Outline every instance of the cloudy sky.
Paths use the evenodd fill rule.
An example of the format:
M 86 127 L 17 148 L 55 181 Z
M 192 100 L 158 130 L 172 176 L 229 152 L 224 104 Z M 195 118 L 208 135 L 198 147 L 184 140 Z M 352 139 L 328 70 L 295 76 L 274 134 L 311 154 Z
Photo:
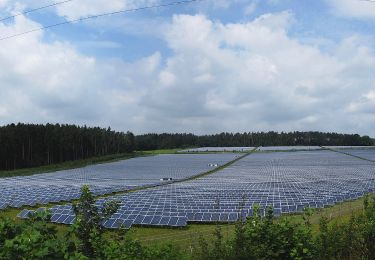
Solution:
M 365 134 L 375 137 L 375 2 L 356 0 L 208 0 L 184 5 L 114 15 L 58 27 L 0 41 L 0 124 L 21 122 L 34 123 L 73 123 L 81 125 L 111 127 L 116 130 L 129 130 L 136 133 L 157 132 L 191 132 L 199 134 L 220 132 L 315 130 Z M 0 21 L 0 39 L 44 26 L 102 13 L 173 2 L 175 0 L 75 0 L 58 6 Z M 0 0 L 0 16 L 4 17 L 53 3 L 53 0 Z

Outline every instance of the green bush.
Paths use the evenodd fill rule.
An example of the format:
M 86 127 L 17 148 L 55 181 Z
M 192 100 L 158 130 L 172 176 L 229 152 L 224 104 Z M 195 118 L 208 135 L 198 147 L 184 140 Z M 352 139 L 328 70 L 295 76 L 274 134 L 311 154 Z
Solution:
M 226 241 L 223 238 L 221 227 L 217 224 L 213 241 L 208 241 L 202 237 L 197 238 L 198 243 L 190 253 L 183 253 L 177 248 L 170 245 L 148 247 L 131 238 L 125 229 L 121 229 L 111 232 L 111 238 L 105 237 L 105 230 L 101 224 L 111 216 L 119 207 L 118 202 L 112 201 L 105 204 L 102 210 L 96 208 L 93 197 L 88 187 L 83 187 L 81 197 L 78 203 L 73 206 L 76 216 L 76 220 L 64 237 L 58 236 L 56 226 L 48 223 L 50 216 L 50 212 L 38 212 L 30 215 L 29 219 L 18 224 L 6 219 L 0 219 L 0 259 L 165 259 L 202 259 L 206 260 L 215 259 L 374 259 L 375 253 L 375 198 L 364 200 L 364 210 L 352 215 L 348 221 L 336 222 L 331 222 L 325 217 L 321 218 L 317 233 L 313 234 L 310 222 L 311 211 L 307 210 L 303 217 L 304 221 L 293 223 L 284 218 L 280 220 L 274 218 L 272 208 L 268 208 L 265 217 L 261 216 L 259 207 L 255 207 L 253 216 L 237 222 L 233 238 Z
M 213 243 L 208 243 L 205 239 L 201 238 L 199 244 L 194 249 L 192 258 L 205 260 L 208 259 L 375 259 L 375 197 L 370 201 L 367 196 L 364 203 L 364 211 L 351 216 L 350 220 L 342 223 L 334 222 L 329 222 L 325 216 L 320 219 L 319 231 L 315 236 L 313 234 L 310 222 L 311 210 L 306 210 L 303 217 L 304 222 L 292 223 L 285 218 L 278 220 L 274 219 L 272 208 L 268 208 L 265 216 L 261 217 L 259 207 L 254 207 L 254 214 L 246 220 L 240 221 L 236 224 L 234 238 L 226 243 L 222 243 L 222 237 L 220 229 L 216 229 Z

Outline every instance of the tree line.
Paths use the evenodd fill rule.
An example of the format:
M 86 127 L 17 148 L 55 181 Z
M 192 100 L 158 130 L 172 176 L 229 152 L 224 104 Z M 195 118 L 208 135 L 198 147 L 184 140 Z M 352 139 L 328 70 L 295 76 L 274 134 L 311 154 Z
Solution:
M 129 153 L 135 150 L 135 139 L 133 134 L 129 132 L 125 133 L 112 131 L 110 128 L 106 129 L 95 127 L 92 128 L 84 126 L 52 124 L 41 125 L 39 124 L 12 124 L 0 127 L 0 170 L 9 170 L 61 163 L 63 162 L 121 153 Z
M 0 127 L 0 170 L 10 170 L 55 164 L 71 161 L 116 154 L 131 153 L 135 151 L 198 147 L 262 146 L 328 145 L 347 145 L 351 146 L 358 145 L 374 145 L 374 140 L 367 136 L 361 136 L 357 134 L 347 134 L 312 132 L 283 132 L 223 133 L 212 135 L 198 135 L 181 133 L 173 134 L 147 134 L 134 136 L 132 132 L 117 132 L 110 129 L 62 124 L 24 124 L 18 123 Z
M 154 134 L 146 134 L 136 136 L 136 150 L 147 150 L 198 147 L 244 147 L 248 146 L 252 147 L 257 146 L 314 146 L 318 145 L 327 146 L 367 146 L 374 145 L 375 141 L 368 136 L 361 136 L 357 134 L 344 134 L 334 133 L 312 132 L 282 132 L 280 133 L 271 131 L 269 132 L 230 133 L 223 133 L 211 135 L 204 135 L 200 136 L 192 134 Z
M 79 202 L 73 204 L 76 219 L 74 224 L 64 234 L 58 233 L 56 225 L 48 224 L 51 214 L 47 211 L 37 212 L 29 215 L 29 219 L 20 223 L 7 219 L 0 219 L 0 259 L 177 259 L 215 260 L 246 259 L 369 259 L 374 259 L 375 251 L 375 198 L 365 197 L 363 210 L 352 214 L 350 218 L 333 221 L 323 216 L 320 221 L 317 231 L 311 224 L 311 209 L 306 210 L 301 220 L 290 221 L 288 218 L 274 219 L 272 208 L 268 208 L 267 213 L 264 217 L 260 214 L 259 206 L 254 207 L 252 216 L 246 219 L 242 219 L 235 224 L 234 235 L 225 241 L 220 224 L 218 225 L 209 240 L 202 236 L 192 237 L 195 241 L 189 250 L 166 243 L 153 246 L 145 245 L 132 238 L 125 229 L 114 230 L 108 235 L 101 224 L 117 211 L 120 205 L 117 201 L 108 201 L 101 210 L 95 204 L 94 198 L 88 187 L 84 185 Z

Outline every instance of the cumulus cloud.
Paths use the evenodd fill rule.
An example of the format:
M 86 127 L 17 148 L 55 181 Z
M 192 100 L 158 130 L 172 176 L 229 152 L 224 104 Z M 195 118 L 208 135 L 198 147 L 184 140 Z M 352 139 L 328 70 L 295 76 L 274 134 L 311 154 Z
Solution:
M 214 21 L 203 15 L 175 15 L 160 36 L 170 48 L 172 54 L 165 56 L 158 52 L 131 63 L 116 59 L 100 59 L 83 55 L 68 42 L 43 42 L 44 31 L 2 42 L 0 50 L 0 123 L 23 121 L 30 122 L 63 122 L 106 126 L 111 125 L 114 129 L 142 132 L 183 132 L 210 133 L 224 131 L 280 130 L 315 130 L 349 132 L 356 132 L 375 135 L 373 128 L 375 118 L 368 113 L 373 110 L 375 55 L 363 37 L 353 36 L 338 42 L 330 53 L 323 52 L 315 45 L 300 42 L 287 34 L 296 21 L 292 12 L 285 12 L 263 15 L 255 19 L 239 23 L 226 23 Z M 16 19 L 14 24 L 0 24 L 0 34 L 12 34 L 39 26 L 34 22 L 21 16 Z
M 322 52 L 316 47 L 306 45 L 288 36 L 288 28 L 295 21 L 290 11 L 277 14 L 267 14 L 247 23 L 225 24 L 214 22 L 201 15 L 192 16 L 188 15 L 175 16 L 172 24 L 166 34 L 167 41 L 175 56 L 170 57 L 163 72 L 174 76 L 175 82 L 166 92 L 157 86 L 148 93 L 145 98 L 151 108 L 149 113 L 153 116 L 169 114 L 174 119 L 179 130 L 196 125 L 198 131 L 243 130 L 253 129 L 262 130 L 267 129 L 288 130 L 299 129 L 344 130 L 356 132 L 354 126 L 347 124 L 344 129 L 340 121 L 345 119 L 345 107 L 352 99 L 371 89 L 374 76 L 370 73 L 365 73 L 367 77 L 363 78 L 362 71 L 374 69 L 373 54 L 369 48 L 361 44 L 361 40 L 352 38 L 344 40 L 336 45 L 338 51 L 329 55 Z M 197 118 L 202 118 L 205 123 L 194 124 Z M 208 79 L 200 86 L 198 79 Z M 368 124 L 362 131 L 371 131 Z
M 129 75 L 134 72 L 126 68 L 140 66 L 145 69 L 146 62 L 140 61 L 138 65 L 131 66 L 122 62 L 111 61 L 100 63 L 93 57 L 88 57 L 81 54 L 67 42 L 60 42 L 44 43 L 43 38 L 43 31 L 6 41 L 2 41 L 0 51 L 0 88 L 1 92 L 0 99 L 0 122 L 5 123 L 21 121 L 26 122 L 65 122 L 96 125 L 109 125 L 110 123 L 107 119 L 112 112 L 117 111 L 118 101 L 123 105 L 133 103 L 131 98 L 125 99 L 127 95 L 131 96 L 134 91 L 131 85 L 131 79 L 126 76 L 122 76 L 122 70 L 128 71 Z M 22 16 L 18 16 L 13 24 L 6 25 L 0 23 L 0 33 L 5 36 L 40 26 Z M 130 112 L 123 111 L 123 116 L 130 118 Z M 125 85 L 127 90 L 125 95 L 121 93 Z
M 362 19 L 375 19 L 375 2 L 368 0 L 370 1 L 354 0 L 326 0 L 330 5 L 333 9 L 333 10 L 337 15 L 355 18 Z

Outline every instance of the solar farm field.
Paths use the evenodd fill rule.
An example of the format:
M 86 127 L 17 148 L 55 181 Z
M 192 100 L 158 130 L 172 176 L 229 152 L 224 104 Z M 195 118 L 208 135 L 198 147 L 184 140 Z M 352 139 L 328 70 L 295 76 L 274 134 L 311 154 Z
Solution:
M 205 154 L 201 155 L 189 154 L 173 155 L 175 154 L 165 154 L 156 156 L 140 157 L 117 162 L 90 166 L 79 169 L 61 171 L 52 173 L 40 174 L 24 177 L 14 177 L 1 179 L 0 186 L 0 210 L 8 207 L 19 208 L 23 206 L 34 206 L 38 204 L 45 204 L 53 202 L 68 201 L 79 198 L 82 185 L 89 185 L 92 191 L 96 195 L 102 195 L 145 187 L 161 185 L 166 183 L 161 179 L 165 179 L 169 182 L 181 180 L 204 173 L 211 170 L 217 166 L 223 165 L 240 156 L 236 154 Z
M 322 147 L 318 146 L 268 146 L 264 147 L 259 147 L 258 150 L 261 151 L 295 151 L 312 150 L 319 150 L 323 149 Z
M 368 193 L 375 192 L 375 163 L 351 156 L 327 150 L 306 151 L 279 153 L 254 153 L 221 170 L 209 175 L 195 179 L 147 189 L 97 200 L 97 204 L 100 208 L 106 200 L 117 200 L 121 202 L 121 208 L 103 225 L 108 228 L 118 228 L 122 226 L 129 228 L 133 226 L 159 226 L 182 227 L 192 223 L 199 223 L 234 222 L 243 217 L 250 216 L 255 205 L 260 205 L 263 213 L 268 206 L 273 206 L 275 214 L 299 212 L 307 207 L 320 208 L 344 201 L 356 199 Z M 74 217 L 71 204 L 52 207 L 52 222 L 67 224 L 73 223 Z M 18 215 L 25 218 L 29 211 L 25 210 Z
M 178 151 L 180 153 L 193 153 L 212 152 L 248 152 L 256 148 L 254 147 L 202 147 L 198 148 L 194 148 Z
M 375 146 L 324 146 L 324 148 L 326 148 L 336 150 L 346 150 L 350 149 L 348 150 L 357 149 L 362 150 L 375 149 Z
M 343 152 L 347 154 L 355 156 L 366 159 L 366 160 L 375 161 L 375 148 L 360 149 L 356 148 L 355 149 L 351 149 L 339 150 L 337 151 Z

